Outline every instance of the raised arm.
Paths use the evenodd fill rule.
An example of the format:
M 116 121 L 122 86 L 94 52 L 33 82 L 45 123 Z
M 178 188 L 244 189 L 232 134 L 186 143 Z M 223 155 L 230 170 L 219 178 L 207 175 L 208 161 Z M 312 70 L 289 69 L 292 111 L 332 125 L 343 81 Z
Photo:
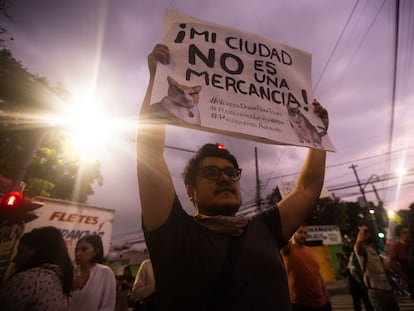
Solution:
M 357 254 L 361 255 L 361 247 L 366 239 L 367 231 L 368 233 L 368 228 L 365 226 L 361 226 L 359 227 L 358 228 L 358 232 L 356 238 L 356 240 L 354 246 L 354 252 Z
M 287 197 L 278 203 L 280 213 L 283 235 L 287 241 L 300 225 L 302 225 L 306 218 L 311 212 L 318 201 L 324 180 L 326 157 L 326 151 L 310 148 L 295 187 L 288 197 Z M 320 116 L 326 128 L 328 128 L 329 122 L 327 111 L 316 101 L 313 103 L 314 107 L 314 112 Z
M 144 225 L 147 230 L 154 230 L 163 224 L 166 220 L 170 212 L 175 195 L 175 191 L 168 167 L 164 158 L 165 125 L 162 121 L 152 120 L 150 114 L 150 98 L 152 91 L 157 63 L 168 64 L 170 56 L 167 45 L 157 44 L 151 53 L 148 57 L 148 64 L 150 76 L 148 87 L 141 109 L 139 120 L 139 125 L 137 131 L 137 170 L 139 189 L 142 211 Z

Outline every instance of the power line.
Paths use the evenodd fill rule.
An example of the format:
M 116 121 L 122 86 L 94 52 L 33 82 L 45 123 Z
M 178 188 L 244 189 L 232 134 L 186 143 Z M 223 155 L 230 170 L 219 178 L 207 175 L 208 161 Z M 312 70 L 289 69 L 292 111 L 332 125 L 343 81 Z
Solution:
M 343 28 L 340 35 L 337 40 L 333 49 L 330 54 L 322 72 L 319 79 L 316 84 L 314 89 L 314 93 L 315 93 L 318 87 L 321 80 L 324 75 L 331 60 L 337 48 L 348 25 L 354 13 L 357 6 L 358 6 L 359 0 L 357 0 L 352 10 L 350 15 Z
M 414 149 L 414 145 L 409 147 L 400 149 L 393 151 L 389 151 L 379 154 L 371 156 L 363 157 L 364 158 L 355 159 L 334 164 L 325 166 L 327 169 L 349 164 L 356 163 L 354 162 L 359 162 L 376 158 L 383 156 L 389 155 L 395 153 L 406 151 L 410 149 Z M 301 172 L 294 172 L 296 173 L 292 173 L 269 178 L 268 180 L 274 179 L 278 179 L 288 177 L 295 176 L 299 174 Z
M 392 96 L 391 107 L 390 122 L 388 142 L 388 151 L 390 152 L 392 149 L 394 129 L 395 110 L 396 92 L 397 75 L 398 57 L 399 34 L 399 0 L 396 0 L 396 6 L 395 11 L 396 9 L 395 15 L 396 13 L 395 22 L 395 34 L 394 57 L 394 62 L 393 79 Z M 387 172 L 390 172 L 391 160 L 389 157 L 388 162 Z

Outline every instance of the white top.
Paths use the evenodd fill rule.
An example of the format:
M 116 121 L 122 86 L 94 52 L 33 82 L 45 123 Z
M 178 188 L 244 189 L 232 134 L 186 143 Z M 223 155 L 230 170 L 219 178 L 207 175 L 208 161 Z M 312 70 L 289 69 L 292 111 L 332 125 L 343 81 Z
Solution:
M 139 269 L 135 279 L 131 293 L 131 298 L 135 301 L 140 301 L 146 298 L 155 292 L 155 280 L 152 266 L 151 261 L 148 259 L 142 262 Z
M 68 310 L 71 311 L 113 311 L 115 306 L 116 296 L 116 280 L 113 271 L 108 266 L 97 264 L 91 269 L 88 281 L 82 289 L 78 289 L 72 292 L 72 295 Z

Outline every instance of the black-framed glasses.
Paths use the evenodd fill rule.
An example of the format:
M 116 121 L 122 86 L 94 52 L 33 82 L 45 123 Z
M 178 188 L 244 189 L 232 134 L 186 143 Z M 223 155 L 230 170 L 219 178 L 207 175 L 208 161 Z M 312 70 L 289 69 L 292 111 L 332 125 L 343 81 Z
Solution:
M 238 168 L 228 167 L 226 167 L 222 169 L 218 167 L 214 166 L 206 166 L 198 169 L 201 171 L 203 176 L 207 179 L 213 181 L 217 181 L 219 178 L 222 171 L 225 175 L 233 181 L 239 181 L 241 177 L 241 173 L 242 169 Z

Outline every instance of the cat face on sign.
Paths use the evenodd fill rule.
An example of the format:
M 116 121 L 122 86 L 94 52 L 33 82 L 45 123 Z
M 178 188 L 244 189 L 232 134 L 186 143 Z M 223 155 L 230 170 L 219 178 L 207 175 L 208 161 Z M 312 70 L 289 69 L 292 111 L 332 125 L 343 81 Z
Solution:
M 187 107 L 192 107 L 198 104 L 199 100 L 199 94 L 201 90 L 201 86 L 193 86 L 193 87 L 178 83 L 175 79 L 168 75 L 167 80 L 169 85 L 168 92 L 168 97 L 173 101 L 179 105 Z
M 321 137 L 316 128 L 304 115 L 300 110 L 300 106 L 295 104 L 291 104 L 287 106 L 287 108 L 290 125 L 296 135 L 298 139 L 301 143 L 309 143 L 316 147 L 322 147 Z
M 193 125 L 201 125 L 200 112 L 199 114 L 198 105 L 200 97 L 201 86 L 189 86 L 178 83 L 175 79 L 170 76 L 167 77 L 168 85 L 167 95 L 160 102 L 152 104 L 150 108 L 152 115 L 157 117 L 171 120 L 175 122 L 179 122 L 183 121 L 186 123 Z

